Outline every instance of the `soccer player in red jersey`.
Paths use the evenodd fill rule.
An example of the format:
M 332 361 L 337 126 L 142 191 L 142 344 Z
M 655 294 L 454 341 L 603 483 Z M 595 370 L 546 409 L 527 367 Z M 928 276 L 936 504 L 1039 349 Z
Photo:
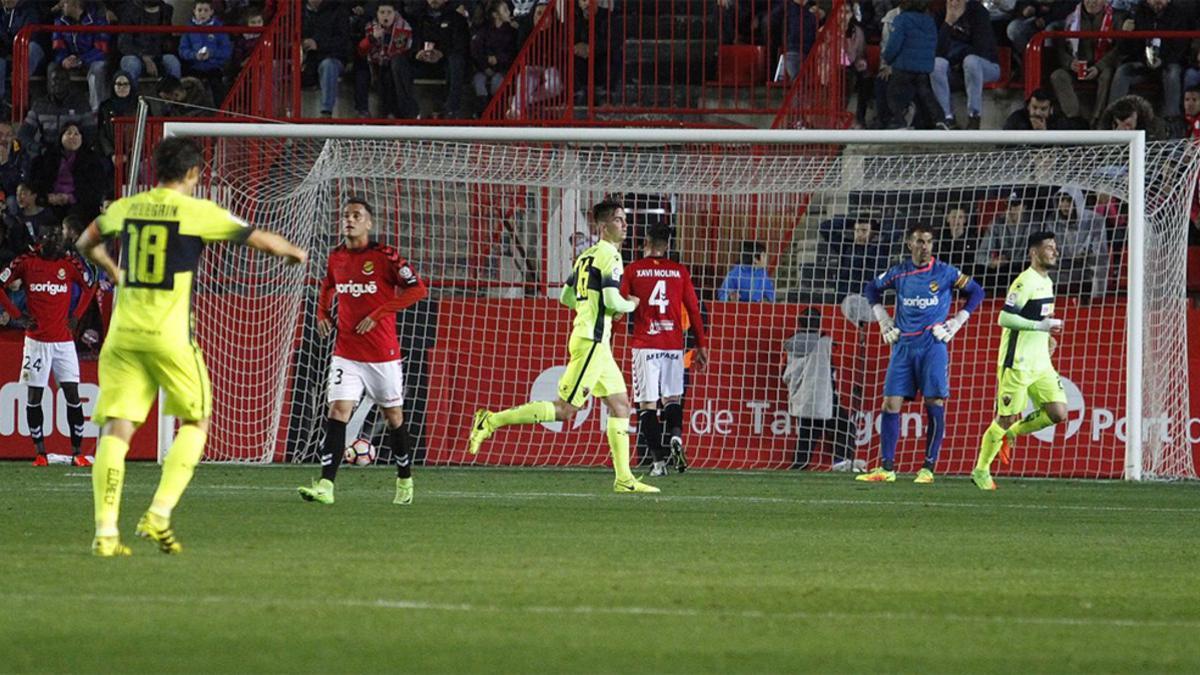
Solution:
M 634 397 L 638 407 L 638 433 L 653 455 L 652 476 L 666 476 L 668 463 L 673 463 L 679 472 L 685 471 L 687 464 L 682 441 L 683 413 L 681 400 L 684 386 L 684 309 L 689 317 L 696 344 L 695 360 L 696 372 L 701 372 L 708 360 L 698 299 L 689 273 L 683 265 L 667 257 L 671 234 L 670 227 L 664 223 L 650 227 L 644 248 L 645 256 L 627 267 L 621 283 L 621 295 L 639 297 L 641 302 L 632 314 L 633 380 Z M 663 422 L 670 440 L 670 457 L 663 441 Z M 657 409 L 662 404 L 662 421 Z
M 0 274 L 0 325 L 6 325 L 11 318 L 20 318 L 22 314 L 3 289 L 20 281 L 24 285 L 29 319 L 26 330 L 20 380 L 27 385 L 26 418 L 36 452 L 34 466 L 48 465 L 44 443 L 42 397 L 52 372 L 66 399 L 74 466 L 90 466 L 91 462 L 80 453 L 85 420 L 78 392 L 80 373 L 73 335 L 77 321 L 87 311 L 95 291 L 91 276 L 79 258 L 68 254 L 64 247 L 64 225 L 54 224 L 41 227 L 39 244 L 31 251 L 17 257 Z M 70 314 L 71 284 L 77 285 L 81 291 L 75 313 Z
M 322 476 L 309 487 L 298 488 L 302 499 L 327 504 L 334 503 L 334 482 L 346 445 L 346 427 L 355 406 L 365 390 L 381 409 L 388 426 L 388 444 L 398 465 L 394 504 L 411 505 L 413 496 L 411 440 L 403 423 L 402 411 L 404 384 L 400 350 L 396 330 L 396 314 L 427 296 L 426 286 L 405 259 L 394 249 L 369 239 L 373 224 L 373 209 L 364 199 L 356 197 L 348 200 L 343 208 L 342 219 L 344 242 L 332 251 L 318 301 L 318 329 L 322 336 L 329 336 L 334 328 L 331 312 L 335 297 L 337 301 L 335 347 L 330 366 L 328 396 L 329 410 L 321 454 Z

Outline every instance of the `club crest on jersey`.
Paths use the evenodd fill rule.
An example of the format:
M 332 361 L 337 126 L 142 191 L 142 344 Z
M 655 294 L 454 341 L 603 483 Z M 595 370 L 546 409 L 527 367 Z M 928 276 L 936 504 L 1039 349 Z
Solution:
M 1002 401 L 1005 406 L 1009 405 L 1011 403 L 1012 397 L 1009 395 L 1006 395 L 1002 396 Z
M 57 278 L 60 280 L 65 280 L 66 276 L 65 269 L 61 268 L 60 267 L 57 271 Z
M 362 273 L 368 276 L 374 273 L 375 269 L 373 261 L 368 260 L 363 263 L 362 268 Z
M 937 293 L 939 290 L 939 285 L 935 280 L 929 283 L 929 288 L 932 293 Z

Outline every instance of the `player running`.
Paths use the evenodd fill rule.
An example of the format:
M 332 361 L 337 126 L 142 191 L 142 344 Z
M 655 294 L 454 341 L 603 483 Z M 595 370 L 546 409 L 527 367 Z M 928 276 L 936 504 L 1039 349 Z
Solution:
M 72 465 L 89 467 L 91 463 L 81 452 L 85 420 L 78 390 L 80 371 L 73 335 L 77 322 L 87 311 L 96 292 L 92 277 L 79 258 L 68 253 L 64 246 L 64 225 L 50 224 L 41 227 L 39 244 L 30 252 L 18 256 L 0 274 L 0 325 L 5 325 L 13 318 L 20 318 L 22 314 L 5 293 L 4 287 L 19 281 L 24 284 L 29 320 L 26 329 L 20 379 L 27 387 L 26 419 L 35 450 L 34 466 L 48 466 L 44 439 L 42 399 L 52 373 L 65 398 L 73 458 Z M 81 289 L 75 313 L 70 312 L 71 284 Z
M 620 293 L 623 265 L 618 245 L 624 240 L 627 228 L 625 211 L 621 205 L 611 201 L 603 201 L 592 208 L 593 220 L 600 233 L 600 240 L 582 252 L 575 261 L 572 272 L 560 293 L 560 302 L 576 311 L 574 326 L 568 345 L 571 360 L 558 384 L 559 398 L 553 401 L 535 401 L 495 413 L 482 409 L 475 412 L 467 451 L 474 456 L 480 447 L 498 428 L 512 424 L 535 424 L 554 420 L 565 421 L 581 409 L 590 395 L 604 399 L 609 411 L 606 429 L 615 472 L 614 491 L 618 493 L 658 493 L 659 489 L 636 479 L 631 473 L 628 431 L 630 408 L 624 377 L 616 363 L 610 348 L 612 317 L 636 310 L 640 301 L 637 297 L 625 298 Z
M 702 372 L 708 358 L 698 300 L 688 270 L 681 264 L 666 258 L 672 232 L 667 224 L 657 224 L 650 228 L 644 247 L 645 256 L 626 269 L 621 282 L 620 295 L 639 298 L 639 305 L 632 315 L 633 381 L 635 402 L 638 406 L 638 434 L 654 458 L 650 476 L 666 476 L 668 464 L 673 464 L 680 473 L 688 467 L 682 441 L 683 412 L 681 400 L 684 388 L 684 311 L 692 318 L 691 327 L 696 340 L 695 371 Z M 670 446 L 670 456 L 663 442 L 664 435 L 658 409 L 660 402 Z
M 1029 434 L 1067 420 L 1067 399 L 1060 379 L 1050 359 L 1055 344 L 1052 335 L 1062 333 L 1063 321 L 1054 318 L 1054 288 L 1048 272 L 1056 266 L 1058 253 L 1053 233 L 1044 231 L 1031 234 L 1027 246 L 1031 265 L 1019 275 L 1009 288 L 998 322 L 1002 329 L 998 361 L 997 416 L 983 436 L 972 480 L 982 490 L 996 490 L 989 468 L 997 454 L 1006 462 L 1008 445 L 1017 436 Z M 1036 409 L 1018 422 L 1017 418 L 1024 410 L 1031 397 Z
M 154 164 L 159 183 L 156 188 L 117 201 L 88 226 L 76 243 L 78 250 L 118 282 L 115 310 L 99 359 L 100 392 L 92 420 L 103 428 L 92 472 L 96 530 L 92 553 L 103 557 L 131 555 L 131 550 L 120 542 L 117 524 L 125 471 L 125 458 L 131 439 L 147 415 L 161 388 L 165 394 L 164 413 L 179 418 L 181 425 L 163 463 L 161 480 L 148 511 L 138 520 L 137 535 L 155 542 L 163 553 L 181 553 L 182 547 L 172 530 L 172 513 L 203 454 L 212 412 L 212 392 L 203 356 L 193 334 L 192 285 L 206 243 L 232 240 L 283 259 L 290 264 L 305 264 L 306 253 L 278 235 L 256 229 L 212 202 L 192 197 L 200 178 L 203 152 L 193 140 L 182 138 L 163 139 L 154 152 Z M 120 237 L 122 252 L 119 268 L 104 248 L 105 240 Z
M 347 200 L 342 212 L 343 243 L 331 252 L 319 296 L 317 329 L 324 338 L 333 332 L 332 305 L 337 298 L 337 334 L 329 371 L 328 412 L 321 455 L 322 477 L 297 491 L 304 500 L 334 504 L 334 482 L 346 448 L 346 426 L 364 391 L 379 407 L 387 421 L 387 441 L 397 465 L 397 477 L 394 504 L 407 505 L 413 502 L 412 445 L 402 414 L 404 379 L 396 327 L 396 314 L 427 296 L 426 286 L 405 259 L 396 250 L 370 239 L 374 212 L 368 201 L 358 197 Z
M 863 293 L 870 303 L 885 342 L 893 347 L 885 381 L 881 426 L 881 465 L 868 473 L 857 476 L 855 480 L 871 482 L 895 482 L 894 458 L 900 430 L 900 410 L 905 400 L 912 400 L 918 391 L 924 396 L 927 415 L 926 451 L 925 460 L 914 481 L 917 485 L 934 483 L 934 470 L 945 432 L 944 403 L 949 394 L 947 345 L 983 300 L 985 294 L 979 284 L 953 266 L 932 258 L 933 234 L 930 225 L 917 223 L 907 228 L 906 243 L 912 259 L 893 267 L 867 283 Z M 966 305 L 948 320 L 951 287 L 966 295 Z M 882 293 L 892 288 L 896 295 L 896 320 L 891 318 L 882 303 Z

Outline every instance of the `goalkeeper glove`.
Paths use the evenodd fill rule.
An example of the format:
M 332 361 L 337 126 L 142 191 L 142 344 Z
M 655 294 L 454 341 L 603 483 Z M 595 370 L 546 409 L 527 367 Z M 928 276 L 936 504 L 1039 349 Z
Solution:
M 895 344 L 898 340 L 900 336 L 900 331 L 895 325 L 892 319 L 885 308 L 880 304 L 876 304 L 871 308 L 877 320 L 884 342 L 889 345 Z
M 1046 318 L 1035 323 L 1035 330 L 1046 332 L 1052 332 L 1056 329 L 1061 329 L 1063 322 L 1062 320 L 1051 318 Z
M 949 342 L 965 323 L 971 314 L 964 310 L 960 310 L 954 317 L 947 319 L 944 323 L 935 325 L 932 329 L 932 333 L 936 339 L 944 343 Z

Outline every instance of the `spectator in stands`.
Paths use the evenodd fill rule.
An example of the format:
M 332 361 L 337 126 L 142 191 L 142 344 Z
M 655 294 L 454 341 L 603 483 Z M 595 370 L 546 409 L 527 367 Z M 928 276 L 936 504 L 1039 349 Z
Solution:
M 232 82 L 244 67 L 247 60 L 258 44 L 261 38 L 261 33 L 246 33 L 231 37 L 232 47 L 232 54 L 226 72 L 227 79 Z M 243 11 L 239 24 L 248 27 L 264 27 L 264 18 L 262 10 L 252 6 Z
M 17 34 L 23 26 L 40 23 L 34 0 L 1 0 L 0 5 L 0 103 L 6 100 L 8 83 L 11 78 L 8 72 L 8 63 L 12 58 L 13 44 Z M 45 60 L 45 54 L 43 46 L 32 39 L 29 43 L 28 61 L 29 65 L 28 76 L 32 77 L 41 67 Z
M 1059 190 L 1056 210 L 1042 229 L 1054 232 L 1059 251 L 1058 271 L 1056 275 L 1056 286 L 1061 293 L 1093 300 L 1102 298 L 1107 290 L 1108 268 L 1108 251 L 1103 220 L 1087 207 L 1086 200 L 1081 190 L 1074 187 L 1065 187 Z
M 1026 266 L 1027 258 L 1025 247 L 1031 228 L 1026 212 L 1026 206 L 1021 195 L 1014 191 L 1010 196 L 1002 218 L 992 224 L 977 251 L 975 266 L 982 285 L 992 293 L 1003 293 L 1016 275 Z
M 947 0 L 945 12 L 942 16 L 938 35 L 937 56 L 931 82 L 941 108 L 946 126 L 956 127 L 952 106 L 950 76 L 952 70 L 962 70 L 967 99 L 968 117 L 967 129 L 980 129 L 984 85 L 999 79 L 1001 74 L 998 58 L 998 50 L 987 10 L 976 0 Z
M 1182 69 L 1188 53 L 1188 42 L 1184 40 L 1165 40 L 1154 38 L 1145 41 L 1129 40 L 1122 42 L 1122 62 L 1114 74 L 1110 95 L 1110 104 L 1128 95 L 1130 88 L 1151 76 L 1156 77 L 1161 84 L 1163 95 L 1162 116 L 1168 118 L 1181 116 L 1182 82 Z M 1126 20 L 1124 29 L 1154 32 L 1184 30 L 1190 29 L 1190 19 L 1186 12 L 1172 0 L 1144 0 L 1134 11 L 1131 19 Z
M 95 111 L 107 95 L 108 84 L 107 67 L 108 37 L 105 33 L 81 33 L 56 30 L 52 38 L 54 57 L 53 63 L 48 67 L 48 72 L 63 69 L 69 73 L 76 72 L 86 73 L 89 91 L 90 110 Z M 55 22 L 55 26 L 63 27 L 104 25 L 108 22 L 101 16 L 86 10 L 83 0 L 60 0 L 62 14 Z
M 810 0 L 787 0 L 775 4 L 770 15 L 771 26 L 780 26 L 784 28 L 784 32 L 780 39 L 772 40 L 774 44 L 783 44 L 785 52 L 784 57 L 785 71 L 789 81 L 798 76 L 802 65 L 816 40 L 819 23 L 815 3 Z
M 856 3 L 847 2 L 842 8 L 842 35 L 844 40 L 842 59 L 850 79 L 854 82 L 854 88 L 856 95 L 855 128 L 865 128 L 868 105 L 874 95 L 874 76 L 868 72 L 868 65 L 866 57 L 866 40 L 864 30 L 855 16 Z
M 1125 22 L 1132 17 L 1134 10 L 1143 0 L 1109 0 L 1114 12 L 1114 25 L 1120 27 L 1119 30 L 1129 30 L 1130 28 L 1125 27 Z
M 892 21 L 885 48 L 881 53 L 881 78 L 887 81 L 888 126 L 892 128 L 905 128 L 908 107 L 915 99 L 917 111 L 913 121 L 924 119 L 926 126 L 938 122 L 940 108 L 931 89 L 930 74 L 933 70 L 938 37 L 936 23 L 927 13 L 928 0 L 900 0 L 900 11 Z
M 760 25 L 767 17 L 768 4 L 767 0 L 716 0 L 718 20 L 718 39 L 721 44 L 736 44 L 749 43 L 758 44 L 762 41 L 755 40 L 755 34 L 759 31 Z M 783 0 L 788 3 L 793 0 Z
M 8 237 L 8 227 L 0 227 L 0 270 L 5 267 L 17 256 L 17 252 L 10 244 Z M 3 219 L 7 220 L 7 214 L 5 214 Z
M 397 11 L 397 3 L 384 0 L 377 5 L 376 18 L 366 26 L 364 37 L 358 42 L 357 50 L 373 71 L 379 85 L 380 118 L 395 117 L 399 119 L 412 119 L 417 117 L 419 111 L 413 90 L 413 79 L 410 53 L 413 42 L 413 29 L 406 19 Z M 361 96 L 365 98 L 365 92 L 356 92 L 356 101 Z M 356 86 L 363 84 L 356 79 Z
M 211 92 L 207 86 L 197 78 L 186 77 L 179 79 L 165 77 L 160 81 L 158 89 L 158 96 L 169 103 L 163 104 L 157 104 L 158 109 L 153 111 L 154 116 L 212 116 L 215 108 Z
M 17 185 L 15 201 L 10 201 L 4 210 L 3 225 L 9 247 L 18 254 L 30 251 L 39 239 L 42 227 L 55 222 L 55 216 L 51 211 L 38 204 L 37 194 L 27 179 Z
M 1191 87 L 1184 92 L 1183 103 L 1185 127 L 1184 128 L 1184 137 L 1189 139 L 1196 140 L 1200 139 L 1200 87 Z
M 84 138 L 79 126 L 72 123 L 64 126 L 61 133 L 61 146 L 50 149 L 35 159 L 31 168 L 30 181 L 41 202 L 49 206 L 55 215 L 55 221 L 59 222 L 70 210 L 75 209 L 88 221 L 98 214 L 102 203 L 112 184 L 112 177 L 106 171 L 102 158 L 84 143 Z
M 213 102 L 219 105 L 225 99 L 226 89 L 224 81 L 224 71 L 232 56 L 232 43 L 229 34 L 215 32 L 211 33 L 185 33 L 180 43 L 179 54 L 184 69 L 189 76 L 194 77 L 205 83 L 212 93 Z M 188 25 L 200 27 L 219 27 L 223 25 L 214 15 L 214 9 L 211 0 L 197 0 L 193 6 L 193 16 Z
M 5 121 L 0 120 L 0 208 L 10 200 L 15 200 L 17 186 L 26 176 L 29 168 L 30 156 L 24 150 L 21 144 L 15 137 L 12 125 Z
M 761 242 L 747 241 L 742 244 L 741 264 L 733 266 L 718 291 L 718 299 L 722 301 L 774 302 L 776 294 L 774 285 L 767 270 L 768 259 L 765 246 Z
M 133 33 L 121 33 L 117 35 L 117 47 L 121 57 L 119 66 L 136 82 L 144 74 L 151 78 L 157 78 L 164 74 L 177 78 L 182 76 L 181 64 L 170 48 L 171 36 L 161 33 L 137 32 Z M 120 6 L 120 24 L 135 26 L 173 26 L 173 7 L 160 0 L 132 0 Z
M 1046 30 L 1060 30 L 1063 21 L 1071 11 L 1070 3 L 1059 0 L 1019 0 L 1015 7 L 1016 17 L 1008 24 L 1006 32 L 1012 46 L 1012 54 L 1018 61 L 1023 57 L 1030 38 L 1037 33 Z
M 1107 103 L 1113 74 L 1120 60 L 1120 50 L 1112 39 L 1071 38 L 1054 42 L 1055 69 L 1051 74 L 1050 79 L 1062 112 L 1068 118 L 1083 117 L 1093 124 Z M 1105 0 L 1083 0 L 1066 19 L 1064 29 L 1071 31 L 1111 31 L 1117 29 L 1112 6 Z M 1089 114 L 1081 109 L 1076 86 L 1077 81 L 1096 82 L 1096 104 Z
M 113 77 L 111 96 L 101 104 L 98 114 L 98 130 L 96 144 L 97 149 L 103 156 L 110 157 L 115 153 L 115 135 L 113 120 L 117 117 L 131 117 L 136 115 L 137 107 L 137 97 L 134 87 L 136 80 L 129 74 L 122 70 L 118 70 Z
M 340 2 L 332 0 L 305 0 L 301 30 L 304 70 L 304 81 L 309 82 L 316 81 L 320 88 L 320 113 L 322 117 L 332 117 L 337 102 L 339 78 L 350 55 L 351 45 L 349 16 L 344 5 Z
M 594 17 L 594 31 L 589 28 L 589 23 L 593 20 L 589 14 L 590 0 L 576 0 L 573 54 L 575 79 L 575 95 L 577 104 L 586 102 L 590 60 L 595 58 L 593 80 L 597 90 L 606 90 L 609 72 L 608 29 L 612 22 L 611 13 L 607 8 L 597 5 Z M 594 45 L 588 42 L 594 35 Z
M 85 139 L 94 138 L 96 130 L 96 118 L 85 99 L 71 90 L 69 73 L 60 67 L 47 71 L 47 95 L 34 99 L 18 133 L 22 145 L 35 155 L 57 144 L 62 126 L 69 123 L 78 124 L 84 132 Z
M 447 118 L 459 118 L 462 112 L 462 92 L 470 43 L 469 29 L 466 21 L 458 12 L 447 6 L 447 0 L 425 0 L 425 6 L 412 17 L 414 36 L 416 75 L 425 77 L 445 79 L 447 91 L 443 114 Z
M 517 42 L 518 25 L 511 15 L 506 0 L 492 0 L 487 6 L 487 21 L 477 28 L 471 42 L 471 51 L 476 70 L 473 81 L 474 92 L 477 99 L 477 108 L 481 111 L 499 88 L 520 47 Z
M 1057 115 L 1050 94 L 1042 89 L 1037 89 L 1027 98 L 1024 106 L 1010 114 L 1002 127 L 1006 130 L 1058 130 L 1066 128 L 1065 122 Z
M 246 22 L 247 17 L 253 14 L 258 16 L 265 22 L 270 22 L 276 11 L 277 0 L 214 0 L 214 7 L 222 21 L 226 25 L 253 25 Z
M 978 231 L 971 219 L 966 207 L 959 205 L 949 205 L 941 223 L 940 231 L 935 240 L 937 244 L 936 257 L 956 267 L 965 274 L 976 277 L 976 262 L 979 245 Z
M 1147 100 L 1137 95 L 1128 95 L 1112 103 L 1102 114 L 1096 125 L 1096 129 L 1109 130 L 1115 129 L 1122 130 L 1142 130 L 1146 132 L 1147 141 L 1165 140 L 1169 138 L 1169 130 L 1165 122 L 1154 114 L 1153 108 Z
M 825 251 L 819 251 L 819 256 L 837 272 L 834 283 L 839 301 L 847 295 L 860 292 L 868 279 L 887 267 L 887 243 L 881 240 L 879 224 L 863 215 L 841 223 L 842 231 L 821 232 L 829 237 Z

